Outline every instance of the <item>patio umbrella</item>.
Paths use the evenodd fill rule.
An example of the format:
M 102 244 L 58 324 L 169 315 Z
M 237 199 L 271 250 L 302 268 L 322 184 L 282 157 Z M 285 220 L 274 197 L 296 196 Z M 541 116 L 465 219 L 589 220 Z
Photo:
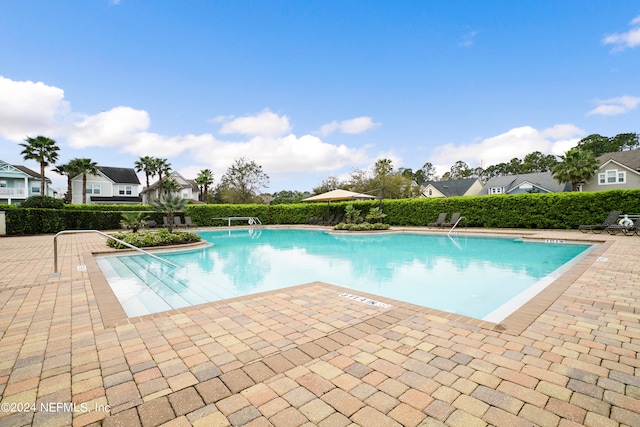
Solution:
M 331 190 L 331 191 L 310 197 L 302 200 L 306 202 L 321 202 L 325 201 L 328 202 L 328 214 L 327 218 L 329 218 L 330 206 L 331 201 L 363 200 L 368 199 L 375 199 L 377 197 L 361 193 L 358 193 L 341 189 Z

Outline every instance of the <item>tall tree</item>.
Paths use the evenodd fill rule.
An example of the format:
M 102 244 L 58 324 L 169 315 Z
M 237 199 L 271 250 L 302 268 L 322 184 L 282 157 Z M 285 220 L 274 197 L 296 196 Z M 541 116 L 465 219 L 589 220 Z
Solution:
M 201 188 L 201 201 L 208 203 L 208 191 L 209 187 L 214 183 L 213 172 L 209 169 L 202 169 L 199 173 L 195 180 L 195 181 Z
M 562 183 L 571 183 L 572 187 L 572 191 L 577 191 L 579 183 L 587 180 L 594 175 L 598 167 L 598 162 L 596 157 L 591 151 L 577 148 L 573 148 L 566 152 L 564 156 L 559 156 L 561 161 L 554 165 L 551 170 L 553 178 Z
M 40 194 L 45 197 L 45 186 L 46 182 L 45 171 L 45 167 L 56 162 L 58 157 L 59 148 L 55 140 L 42 136 L 37 136 L 36 138 L 28 137 L 25 139 L 25 143 L 20 144 L 24 149 L 21 154 L 25 160 L 34 160 L 40 163 L 41 189 Z
M 526 155 L 523 160 L 521 164 L 519 173 L 528 173 L 545 172 L 549 171 L 551 167 L 557 163 L 557 158 L 553 155 L 543 155 L 540 151 L 536 151 Z
M 374 185 L 380 190 L 380 194 L 384 197 L 389 197 L 387 193 L 387 184 L 393 172 L 392 160 L 388 159 L 378 159 L 374 165 L 373 171 L 374 177 Z M 370 192 L 376 189 L 375 188 L 368 191 Z
M 160 191 L 162 191 L 164 182 L 164 178 L 168 176 L 171 172 L 171 163 L 169 163 L 167 159 L 159 158 L 155 158 L 154 161 L 155 167 L 155 171 L 159 178 L 159 185 Z
M 426 182 L 435 181 L 438 179 L 435 168 L 431 162 L 426 162 L 422 167 L 414 172 L 414 177 L 413 178 L 418 185 L 422 185 Z
M 71 161 L 77 169 L 78 174 L 83 174 L 82 189 L 82 203 L 86 205 L 87 175 L 94 175 L 99 172 L 99 168 L 97 163 L 88 158 L 76 158 Z
M 472 176 L 474 172 L 469 166 L 466 162 L 458 161 L 450 168 L 450 172 L 445 174 L 448 180 L 454 180 L 459 179 L 468 178 Z
M 579 141 L 577 148 L 590 151 L 597 157 L 605 153 L 623 151 L 636 148 L 640 145 L 638 133 L 622 133 L 610 138 L 608 137 L 597 134 L 593 134 L 586 137 Z
M 622 151 L 629 150 L 637 148 L 640 144 L 639 135 L 636 133 L 622 133 L 624 134 L 619 134 L 611 138 L 612 145 L 619 147 L 617 151 Z
M 162 185 L 163 192 L 166 194 L 177 194 L 182 188 L 180 184 L 174 179 L 170 178 L 165 178 Z
M 65 164 L 57 166 L 53 171 L 59 174 L 67 177 L 67 192 L 65 195 L 65 203 L 71 203 L 73 194 L 72 178 L 76 176 L 80 173 L 77 166 L 77 161 L 71 160 Z
M 136 172 L 141 172 L 141 171 L 145 173 L 146 181 L 146 187 L 148 188 L 150 185 L 150 178 L 153 178 L 157 173 L 157 159 L 149 156 L 139 157 L 139 160 L 135 161 L 135 168 Z
M 321 194 L 330 191 L 346 187 L 346 183 L 342 181 L 338 178 L 334 176 L 329 176 L 328 178 L 323 180 L 319 186 L 313 188 L 313 193 L 317 195 L 317 194 Z
M 221 194 L 222 200 L 228 203 L 249 203 L 258 201 L 258 193 L 269 185 L 269 176 L 263 171 L 262 167 L 253 161 L 248 161 L 244 158 L 240 158 L 235 161 L 233 165 L 228 168 L 226 172 L 221 178 L 218 190 Z

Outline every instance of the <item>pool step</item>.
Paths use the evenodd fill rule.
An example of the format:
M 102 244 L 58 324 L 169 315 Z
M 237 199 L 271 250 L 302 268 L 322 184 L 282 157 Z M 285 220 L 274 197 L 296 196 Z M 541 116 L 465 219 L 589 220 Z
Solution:
M 175 269 L 150 257 L 142 255 L 110 257 L 103 268 L 114 272 L 109 280 L 126 313 L 130 315 L 140 315 L 162 311 L 230 298 L 234 296 L 228 289 L 215 288 L 211 282 L 196 281 L 188 276 L 188 272 L 186 268 Z
M 175 276 L 176 270 L 166 265 L 150 259 L 144 256 L 131 256 L 129 257 L 123 257 L 119 260 L 145 284 L 152 289 L 173 308 L 177 308 L 206 302 L 206 299 L 190 290 L 184 280 L 177 279 Z

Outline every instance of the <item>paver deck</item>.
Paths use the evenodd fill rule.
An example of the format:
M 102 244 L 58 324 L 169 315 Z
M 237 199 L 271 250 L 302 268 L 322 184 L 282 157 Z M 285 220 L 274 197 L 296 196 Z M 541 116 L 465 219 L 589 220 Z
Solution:
M 499 325 L 375 297 L 393 306 L 380 309 L 337 296 L 343 289 L 317 282 L 277 291 L 196 306 L 128 320 L 92 264 L 91 252 L 105 251 L 104 239 L 96 235 L 70 235 L 59 238 L 60 275 L 53 277 L 53 236 L 0 237 L 0 426 L 44 425 L 167 426 L 302 426 L 580 426 L 640 426 L 640 262 L 640 237 L 597 235 L 566 231 L 509 231 L 542 239 L 591 239 L 606 242 L 536 299 Z

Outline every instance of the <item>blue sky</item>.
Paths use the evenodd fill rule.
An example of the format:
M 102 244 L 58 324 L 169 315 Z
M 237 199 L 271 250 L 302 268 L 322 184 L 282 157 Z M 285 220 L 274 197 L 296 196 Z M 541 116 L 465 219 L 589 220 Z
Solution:
M 582 0 L 546 1 L 292 1 L 40 0 L 20 1 L 0 0 L 0 159 L 38 169 L 38 164 L 21 159 L 19 143 L 27 136 L 47 135 L 60 143 L 60 164 L 76 157 L 88 157 L 104 166 L 131 167 L 140 156 L 164 157 L 186 178 L 194 178 L 200 169 L 211 168 L 217 183 L 231 163 L 241 157 L 258 162 L 270 177 L 269 192 L 284 190 L 310 190 L 330 175 L 346 177 L 352 170 L 370 168 L 378 158 L 391 158 L 395 167 L 419 168 L 429 161 L 441 176 L 458 160 L 484 167 L 538 150 L 546 154 L 561 154 L 589 134 L 613 135 L 640 130 L 640 4 L 635 0 L 600 1 Z M 50 172 L 56 186 L 64 187 L 65 179 Z

